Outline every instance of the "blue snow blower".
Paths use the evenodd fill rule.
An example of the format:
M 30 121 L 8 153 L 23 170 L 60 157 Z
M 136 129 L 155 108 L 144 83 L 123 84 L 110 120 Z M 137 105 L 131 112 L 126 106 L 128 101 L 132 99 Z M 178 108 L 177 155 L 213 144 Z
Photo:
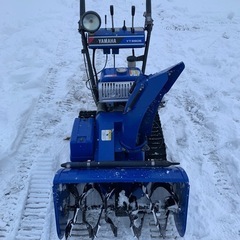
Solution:
M 168 161 L 166 157 L 166 149 L 158 111 L 162 98 L 170 89 L 184 69 L 183 61 L 158 73 L 146 75 L 145 71 L 153 22 L 151 14 L 151 0 L 146 0 L 145 24 L 143 28 L 134 26 L 135 6 L 131 9 L 132 27 L 127 27 L 124 20 L 122 28 L 114 28 L 114 7 L 110 5 L 111 27 L 107 28 L 107 19 L 105 15 L 105 27 L 101 28 L 101 18 L 95 11 L 85 11 L 85 0 L 80 0 L 80 12 L 79 31 L 81 35 L 83 47 L 82 51 L 85 60 L 89 86 L 96 105 L 96 111 L 80 111 L 79 116 L 74 121 L 70 143 L 70 161 L 63 164 L 61 169 L 56 173 L 53 184 L 53 192 L 57 232 L 59 238 L 70 239 L 73 233 L 80 239 L 85 239 L 82 232 L 86 233 L 88 238 L 93 239 L 98 236 L 101 225 L 106 224 L 116 238 L 121 230 L 118 219 L 125 217 L 128 221 L 134 237 L 140 238 L 145 220 L 151 217 L 159 236 L 164 238 L 167 234 L 170 216 L 174 220 L 176 228 L 180 236 L 184 236 L 186 228 L 189 192 L 189 181 L 186 172 L 175 162 Z M 95 65 L 95 54 L 100 49 L 107 60 L 107 55 L 113 54 L 113 67 L 104 69 L 98 74 Z M 128 66 L 116 66 L 115 58 L 122 49 L 130 49 L 131 55 L 127 58 Z M 135 48 L 144 48 L 143 56 L 135 56 Z M 141 69 L 135 66 L 137 62 L 143 63 Z

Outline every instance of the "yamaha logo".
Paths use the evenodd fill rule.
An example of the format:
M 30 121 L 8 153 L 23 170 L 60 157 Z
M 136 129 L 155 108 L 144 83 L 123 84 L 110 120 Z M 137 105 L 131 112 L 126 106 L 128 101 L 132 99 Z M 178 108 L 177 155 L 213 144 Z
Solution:
M 117 44 L 117 40 L 114 38 L 106 38 L 102 39 L 98 39 L 99 44 Z

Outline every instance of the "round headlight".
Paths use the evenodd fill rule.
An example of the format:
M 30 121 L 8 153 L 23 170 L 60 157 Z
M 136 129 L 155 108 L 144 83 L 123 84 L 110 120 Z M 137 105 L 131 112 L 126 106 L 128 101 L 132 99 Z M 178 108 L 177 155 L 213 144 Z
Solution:
M 81 20 L 82 26 L 83 27 L 85 31 L 90 32 L 94 32 L 98 30 L 100 28 L 101 24 L 101 19 L 100 17 L 96 12 L 92 11 L 88 11 L 84 13 Z

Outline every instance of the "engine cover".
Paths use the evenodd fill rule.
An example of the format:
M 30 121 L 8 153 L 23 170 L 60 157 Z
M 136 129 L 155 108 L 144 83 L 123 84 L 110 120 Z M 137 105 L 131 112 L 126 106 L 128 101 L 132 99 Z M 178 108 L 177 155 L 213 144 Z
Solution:
M 105 69 L 102 71 L 100 80 L 98 84 L 99 100 L 99 102 L 126 102 L 128 99 L 130 94 L 129 93 L 132 86 L 138 77 L 142 75 L 140 69 L 136 68 L 127 68 L 121 67 L 123 68 L 109 68 Z
M 76 118 L 74 122 L 72 132 L 70 144 L 71 156 L 71 161 L 76 162 L 76 161 L 80 161 L 93 160 L 93 158 L 94 152 L 93 154 L 94 146 L 94 118 Z

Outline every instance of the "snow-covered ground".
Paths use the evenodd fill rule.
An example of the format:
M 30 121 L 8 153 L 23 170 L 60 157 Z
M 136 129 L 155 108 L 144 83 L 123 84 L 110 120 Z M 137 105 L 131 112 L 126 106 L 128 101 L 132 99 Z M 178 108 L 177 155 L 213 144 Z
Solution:
M 52 179 L 61 162 L 68 161 L 68 143 L 62 139 L 70 135 L 73 120 L 81 109 L 94 109 L 91 93 L 86 89 L 84 81 L 86 77 L 81 52 L 81 43 L 77 28 L 79 4 L 77 0 L 28 1 L 0 0 L 1 7 L 0 42 L 0 187 L 0 239 L 8 240 L 23 239 L 39 239 L 43 240 L 56 239 L 51 192 Z M 189 175 L 191 187 L 187 231 L 183 239 L 188 240 L 202 239 L 213 240 L 240 239 L 240 47 L 240 2 L 236 0 L 217 0 L 207 1 L 187 0 L 183 1 L 171 0 L 152 0 L 154 27 L 147 68 L 147 73 L 154 73 L 182 61 L 187 65 L 184 72 L 165 98 L 166 106 L 160 110 L 165 139 L 168 149 L 168 158 L 179 162 Z M 87 2 L 87 8 L 98 11 L 102 17 L 107 13 L 110 4 L 115 4 L 116 24 L 121 26 L 125 18 L 127 25 L 131 25 L 130 10 L 131 5 L 136 4 L 136 24 L 143 25 L 142 14 L 146 5 L 138 0 L 124 0 L 105 1 L 93 0 Z M 120 55 L 116 63 L 125 64 L 125 57 Z M 134 239 L 127 234 L 125 240 Z

